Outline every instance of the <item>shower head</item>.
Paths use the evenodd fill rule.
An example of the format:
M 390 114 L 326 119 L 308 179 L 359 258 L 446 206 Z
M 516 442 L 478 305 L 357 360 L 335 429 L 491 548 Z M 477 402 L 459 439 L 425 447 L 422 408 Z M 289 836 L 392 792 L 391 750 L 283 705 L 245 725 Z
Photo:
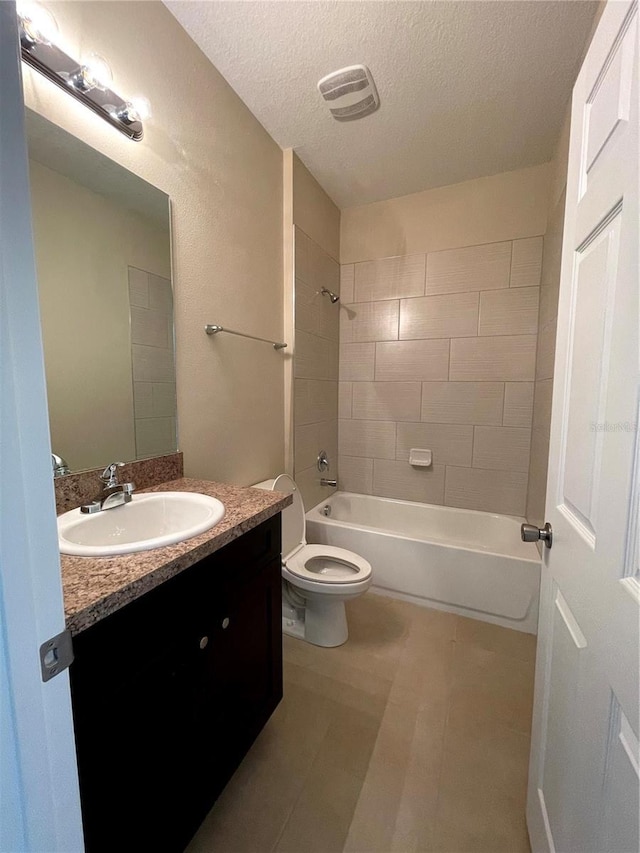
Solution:
M 326 288 L 322 288 L 321 293 L 329 296 L 332 304 L 333 303 L 334 304 L 338 302 L 340 298 L 339 295 L 338 295 L 331 291 Z

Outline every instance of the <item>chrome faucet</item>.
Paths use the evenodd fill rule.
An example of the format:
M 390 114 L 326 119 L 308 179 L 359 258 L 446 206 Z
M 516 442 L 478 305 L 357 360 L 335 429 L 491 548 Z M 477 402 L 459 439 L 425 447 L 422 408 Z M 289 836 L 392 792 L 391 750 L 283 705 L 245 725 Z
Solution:
M 117 474 L 117 469 L 124 466 L 123 462 L 112 463 L 105 468 L 100 477 L 103 487 L 101 492 L 89 503 L 80 507 L 81 513 L 91 514 L 106 510 L 129 503 L 132 499 L 132 494 L 135 489 L 135 483 L 131 482 L 119 484 Z
M 72 473 L 66 460 L 62 457 L 54 453 L 51 453 L 53 476 L 55 478 Z
M 336 479 L 331 479 L 321 478 L 320 480 L 320 484 L 321 486 L 332 487 L 337 487 L 338 483 Z

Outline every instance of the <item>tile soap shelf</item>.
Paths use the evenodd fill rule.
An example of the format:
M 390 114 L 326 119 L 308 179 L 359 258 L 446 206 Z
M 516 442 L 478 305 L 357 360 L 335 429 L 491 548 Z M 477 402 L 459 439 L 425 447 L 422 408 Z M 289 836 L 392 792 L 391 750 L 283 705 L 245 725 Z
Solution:
M 428 449 L 411 448 L 409 452 L 409 464 L 415 467 L 430 467 L 432 464 L 432 451 Z

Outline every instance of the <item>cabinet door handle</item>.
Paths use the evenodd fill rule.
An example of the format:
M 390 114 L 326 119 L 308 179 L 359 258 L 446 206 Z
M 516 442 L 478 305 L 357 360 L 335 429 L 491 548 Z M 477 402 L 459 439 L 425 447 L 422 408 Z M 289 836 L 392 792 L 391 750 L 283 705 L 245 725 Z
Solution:
M 207 644 L 208 646 L 208 640 L 209 642 L 208 636 L 204 635 L 200 640 L 199 643 L 199 647 L 201 650 L 206 648 Z
M 230 619 L 227 617 L 225 617 L 222 621 L 222 627 L 223 629 L 227 629 L 230 623 Z

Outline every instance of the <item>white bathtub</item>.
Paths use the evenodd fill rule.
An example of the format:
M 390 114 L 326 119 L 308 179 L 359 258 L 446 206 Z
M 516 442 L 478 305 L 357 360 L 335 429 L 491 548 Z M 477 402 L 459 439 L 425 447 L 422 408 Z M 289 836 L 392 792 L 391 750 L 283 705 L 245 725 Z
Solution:
M 338 492 L 306 513 L 307 538 L 310 543 L 325 544 L 346 548 L 364 556 L 373 566 L 373 590 L 427 606 L 449 611 L 533 634 L 537 631 L 540 560 L 535 545 L 522 543 L 520 535 L 521 518 L 349 493 Z M 330 506 L 330 516 L 325 516 L 322 509 Z

